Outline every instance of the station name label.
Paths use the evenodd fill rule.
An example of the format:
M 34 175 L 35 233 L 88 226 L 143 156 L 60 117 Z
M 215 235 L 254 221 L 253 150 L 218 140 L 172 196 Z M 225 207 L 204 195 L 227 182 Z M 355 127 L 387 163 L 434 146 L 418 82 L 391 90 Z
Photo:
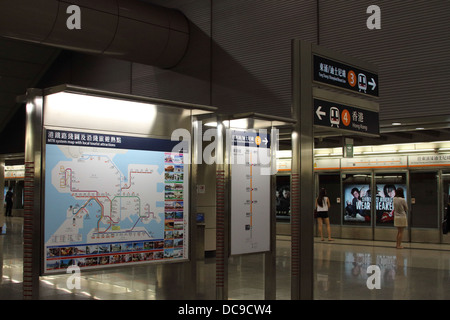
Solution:
M 126 136 L 114 134 L 104 134 L 73 131 L 57 130 L 46 130 L 46 143 L 49 144 L 86 147 L 108 148 L 121 149 L 150 150 L 155 151 L 172 151 L 179 141 L 174 141 L 161 139 L 145 138 L 130 136 Z

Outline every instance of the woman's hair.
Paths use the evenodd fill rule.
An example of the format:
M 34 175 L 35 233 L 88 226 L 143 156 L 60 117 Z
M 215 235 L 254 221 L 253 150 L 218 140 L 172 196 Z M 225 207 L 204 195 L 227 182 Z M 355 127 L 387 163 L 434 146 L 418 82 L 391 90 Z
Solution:
M 360 190 L 357 188 L 355 187 L 351 189 L 351 195 L 352 193 L 352 196 L 355 191 L 358 192 L 358 200 L 360 197 Z
M 326 192 L 325 188 L 321 188 L 319 191 L 319 195 L 317 200 L 318 206 L 322 207 L 323 202 L 323 198 L 326 196 Z
M 391 191 L 395 191 L 396 189 L 395 185 L 391 184 L 386 184 L 383 188 L 384 196 L 387 197 L 388 197 L 388 195 Z
M 395 192 L 395 196 L 398 197 L 404 198 L 404 192 L 403 188 L 399 187 L 400 188 L 397 188 Z

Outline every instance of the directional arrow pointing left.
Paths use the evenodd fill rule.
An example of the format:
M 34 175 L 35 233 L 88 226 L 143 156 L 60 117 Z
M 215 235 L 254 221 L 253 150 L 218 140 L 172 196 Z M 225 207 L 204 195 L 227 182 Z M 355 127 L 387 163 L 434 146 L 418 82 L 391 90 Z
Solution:
M 326 114 L 326 112 L 322 111 L 321 112 L 321 108 L 323 107 L 319 106 L 316 111 L 316 114 L 320 121 L 321 119 L 322 121 L 322 116 L 325 116 Z
M 376 86 L 376 82 L 375 82 L 374 78 L 371 78 L 371 80 L 368 84 L 372 86 L 372 90 L 375 90 Z

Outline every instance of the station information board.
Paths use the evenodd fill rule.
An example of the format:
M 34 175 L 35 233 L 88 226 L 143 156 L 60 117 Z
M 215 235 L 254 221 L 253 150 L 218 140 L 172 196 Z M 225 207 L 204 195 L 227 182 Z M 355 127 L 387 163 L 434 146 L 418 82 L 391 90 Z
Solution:
M 377 112 L 372 111 L 327 101 L 316 99 L 314 99 L 314 125 L 363 133 L 372 134 L 379 134 L 379 116 Z
M 44 251 L 45 273 L 61 272 L 71 265 L 76 265 L 83 269 L 164 261 L 184 260 L 188 258 L 188 165 L 184 163 L 188 154 L 172 151 L 177 141 L 101 133 L 60 130 L 46 130 L 45 161 Z
M 315 81 L 335 86 L 346 89 L 365 95 L 377 97 L 379 96 L 378 87 L 378 75 L 364 70 L 316 55 L 313 56 L 314 70 L 313 80 Z
M 271 195 L 270 191 L 271 181 L 270 170 L 271 166 L 270 157 L 270 135 L 252 130 L 231 130 L 231 167 L 231 254 L 243 254 L 270 251 L 270 213 Z

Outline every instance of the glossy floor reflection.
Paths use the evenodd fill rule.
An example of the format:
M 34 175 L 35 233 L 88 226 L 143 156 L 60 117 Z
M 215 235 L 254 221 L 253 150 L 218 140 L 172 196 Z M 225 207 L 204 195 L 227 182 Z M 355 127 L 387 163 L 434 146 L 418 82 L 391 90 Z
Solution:
M 405 249 L 399 250 L 394 248 L 394 242 L 380 242 L 337 239 L 333 242 L 314 240 L 314 299 L 321 300 L 330 299 L 349 300 L 398 299 L 422 299 L 433 300 L 450 299 L 450 245 L 405 244 Z M 179 264 L 160 264 L 118 268 L 99 271 L 82 271 L 80 289 L 67 289 L 67 274 L 40 277 L 40 299 L 82 299 L 135 300 L 184 299 L 180 292 L 190 292 L 183 280 L 187 276 Z M 22 299 L 22 237 L 23 219 L 18 217 L 7 218 L 7 233 L 0 236 L 0 254 L 1 272 L 0 299 Z M 263 254 L 252 255 L 236 256 L 229 258 L 229 299 L 247 299 L 258 300 L 264 298 Z M 276 299 L 289 301 L 291 288 L 290 277 L 290 238 L 285 236 L 277 236 L 276 278 Z M 197 294 L 191 293 L 191 299 L 215 299 L 215 258 L 209 258 L 197 261 Z M 367 271 L 370 265 L 378 265 L 380 289 L 368 290 L 367 283 L 369 275 Z
M 347 241 L 339 241 L 335 244 L 315 242 L 315 286 L 314 295 L 315 299 L 392 299 L 396 300 L 417 299 L 435 300 L 450 299 L 450 247 L 431 245 L 427 246 L 419 245 L 420 249 L 416 248 L 416 245 L 404 243 L 405 248 L 400 250 L 395 248 L 393 242 L 383 242 L 361 241 L 351 243 Z M 370 265 L 378 265 L 380 273 L 380 289 L 369 290 L 367 285 L 368 277 L 375 273 L 367 271 Z

